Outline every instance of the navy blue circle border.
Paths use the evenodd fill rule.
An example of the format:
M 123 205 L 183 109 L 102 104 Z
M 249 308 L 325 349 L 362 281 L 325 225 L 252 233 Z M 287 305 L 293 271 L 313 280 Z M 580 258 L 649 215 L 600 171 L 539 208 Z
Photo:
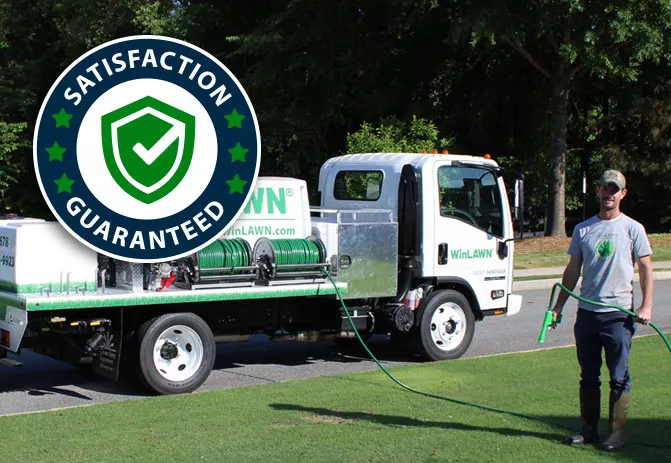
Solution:
M 239 215 L 255 183 L 260 162 L 260 137 L 257 120 L 252 105 L 240 84 L 225 66 L 209 54 L 188 43 L 165 37 L 151 36 L 138 36 L 121 39 L 104 44 L 82 56 L 65 71 L 54 84 L 42 106 L 35 129 L 34 158 L 37 177 L 45 199 L 58 220 L 79 240 L 98 251 L 112 257 L 135 262 L 153 262 L 164 261 L 187 255 L 207 245 L 224 232 Z M 211 180 L 200 197 L 183 210 L 168 217 L 150 220 L 134 219 L 111 210 L 98 200 L 86 186 L 77 163 L 77 139 L 84 116 L 92 104 L 107 91 L 124 82 L 148 78 L 168 81 L 188 91 L 203 105 L 214 124 L 218 149 L 216 165 Z M 189 241 L 181 229 L 176 232 L 180 244 L 175 245 L 171 235 L 165 231 L 165 248 L 150 249 L 148 238 L 150 231 L 164 231 L 188 222 L 198 235 Z M 84 228 L 80 221 L 82 213 L 73 216 L 66 210 L 67 201 L 74 197 L 81 198 L 92 211 L 87 220 L 99 214 L 100 220 L 91 228 Z M 213 200 L 223 205 L 223 216 L 216 222 L 206 214 L 210 228 L 202 232 L 193 219 Z M 76 78 L 80 74 L 94 82 L 77 106 L 65 97 L 66 88 L 81 93 Z M 120 52 L 128 68 L 109 76 L 102 64 L 103 57 L 113 69 L 112 57 Z M 198 75 L 208 71 L 216 75 L 216 85 L 208 90 L 202 89 L 197 83 Z M 223 83 L 231 97 L 218 107 L 210 94 Z M 245 162 L 233 162 L 228 149 L 233 148 L 237 142 L 247 150 Z M 68 127 L 57 127 L 53 115 L 60 112 L 62 108 L 72 116 Z M 125 228 L 128 232 L 124 247 L 111 242 L 117 226 Z M 61 161 L 56 159 L 50 161 L 47 149 L 55 143 L 66 149 Z M 245 117 L 240 127 L 229 127 L 226 117 L 234 110 Z M 71 193 L 64 191 L 58 192 L 56 181 L 64 175 L 73 181 Z M 242 195 L 231 189 L 226 182 L 236 175 L 245 183 Z M 108 239 L 92 234 L 103 220 L 111 222 Z M 128 247 L 136 230 L 143 233 L 145 249 Z M 153 49 L 158 66 L 141 66 L 146 49 Z M 163 69 L 159 62 L 160 56 L 169 51 L 176 54 L 171 60 L 172 70 Z M 140 59 L 131 70 L 128 66 L 128 50 L 139 50 Z M 177 73 L 181 62 L 180 55 L 193 60 L 182 73 Z M 86 70 L 98 63 L 97 71 L 102 77 L 101 82 Z M 201 65 L 194 80 L 188 79 L 196 62 Z

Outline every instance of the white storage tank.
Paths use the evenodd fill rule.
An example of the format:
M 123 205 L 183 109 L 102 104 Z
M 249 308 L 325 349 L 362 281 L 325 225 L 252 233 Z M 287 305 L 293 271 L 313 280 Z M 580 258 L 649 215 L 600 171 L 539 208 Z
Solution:
M 85 290 L 92 291 L 96 289 L 97 277 L 97 253 L 76 240 L 58 222 L 48 222 L 41 219 L 27 219 L 0 220 L 0 289 L 17 293 L 36 293 L 48 291 L 52 293 L 81 291 Z

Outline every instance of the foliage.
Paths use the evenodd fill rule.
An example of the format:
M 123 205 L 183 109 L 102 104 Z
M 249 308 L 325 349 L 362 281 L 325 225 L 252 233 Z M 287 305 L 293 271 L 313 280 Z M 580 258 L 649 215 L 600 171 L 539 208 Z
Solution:
M 540 223 L 546 215 L 546 209 L 567 211 L 569 226 L 582 215 L 583 200 L 586 215 L 596 210 L 592 185 L 603 168 L 622 168 L 629 180 L 630 192 L 622 206 L 651 229 L 668 229 L 671 212 L 671 97 L 670 69 L 671 45 L 671 0 L 554 0 L 522 1 L 466 0 L 458 2 L 427 0 L 261 0 L 253 2 L 228 2 L 156 0 L 4 0 L 0 7 L 0 204 L 30 215 L 49 216 L 35 180 L 30 144 L 41 102 L 58 75 L 78 56 L 105 41 L 133 34 L 162 34 L 190 41 L 216 56 L 239 78 L 253 103 L 262 132 L 262 174 L 298 176 L 315 186 L 319 167 L 329 157 L 348 151 L 414 151 L 449 148 L 450 152 L 491 155 L 502 165 L 524 171 L 528 212 Z M 588 178 L 588 195 L 582 195 L 582 174 Z
M 26 128 L 27 124 L 23 123 L 14 123 L 0 122 L 0 202 L 4 207 L 2 208 L 8 211 L 12 209 L 11 203 L 8 200 L 2 201 L 2 197 L 7 199 L 10 187 L 17 182 L 18 177 L 20 173 L 19 165 L 13 155 L 21 148 L 26 148 L 22 135 Z M 0 209 L 0 213 L 5 212 Z
M 452 143 L 444 138 L 439 138 L 439 133 L 434 123 L 425 119 L 414 116 L 409 123 L 402 122 L 395 116 L 384 117 L 375 126 L 364 121 L 357 132 L 347 135 L 346 149 L 348 153 L 376 153 L 380 152 L 399 153 L 416 153 L 447 149 Z
M 570 117 L 570 95 L 579 77 L 594 79 L 619 79 L 631 82 L 640 78 L 643 63 L 658 62 L 669 53 L 664 38 L 671 22 L 671 1 L 653 1 L 625 0 L 615 3 L 554 0 L 542 0 L 531 3 L 521 1 L 495 2 L 488 0 L 472 0 L 464 3 L 464 13 L 455 28 L 458 37 L 469 37 L 473 46 L 499 47 L 502 43 L 513 49 L 538 72 L 538 76 L 548 81 L 547 97 L 549 144 L 548 214 L 549 228 L 553 235 L 561 236 L 564 232 L 565 184 L 567 169 L 567 156 L 572 156 L 566 145 L 569 138 L 567 131 Z

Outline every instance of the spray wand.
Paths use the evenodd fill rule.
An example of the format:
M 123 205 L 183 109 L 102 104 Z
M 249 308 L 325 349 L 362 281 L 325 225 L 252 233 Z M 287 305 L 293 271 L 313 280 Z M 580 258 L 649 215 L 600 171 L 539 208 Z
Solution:
M 558 324 L 561 323 L 562 318 L 562 314 L 557 314 L 557 317 L 555 321 L 553 321 L 553 317 L 554 313 L 552 310 L 547 310 L 545 313 L 544 321 L 538 340 L 539 343 L 544 343 L 545 341 L 546 334 L 548 330 L 555 329 Z

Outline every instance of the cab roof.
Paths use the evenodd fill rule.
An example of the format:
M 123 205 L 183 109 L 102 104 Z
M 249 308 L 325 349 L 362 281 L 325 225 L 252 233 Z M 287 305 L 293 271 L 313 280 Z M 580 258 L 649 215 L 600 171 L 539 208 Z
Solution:
M 451 154 L 433 154 L 411 153 L 363 153 L 361 154 L 350 154 L 334 157 L 329 159 L 324 163 L 324 167 L 331 167 L 337 164 L 355 164 L 380 165 L 394 166 L 400 169 L 403 165 L 410 164 L 418 167 L 428 162 L 438 160 L 456 161 L 466 163 L 471 163 L 477 165 L 485 165 L 494 167 L 499 166 L 495 161 L 478 156 Z

